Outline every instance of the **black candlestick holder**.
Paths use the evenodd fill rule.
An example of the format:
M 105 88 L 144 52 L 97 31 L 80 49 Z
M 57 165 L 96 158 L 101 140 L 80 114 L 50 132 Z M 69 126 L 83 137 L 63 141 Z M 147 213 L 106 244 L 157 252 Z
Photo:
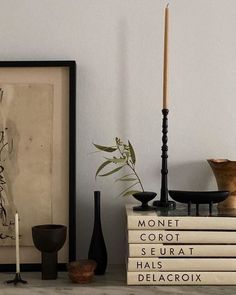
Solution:
M 155 201 L 154 200 L 153 205 L 158 208 L 162 208 L 175 209 L 176 205 L 177 204 L 173 201 L 169 201 L 168 198 L 168 177 L 167 179 L 168 173 L 168 161 L 167 163 L 168 157 L 168 144 L 167 146 L 168 139 L 168 135 L 167 137 L 168 131 L 168 116 L 169 110 L 164 108 L 165 109 L 162 109 L 163 118 L 162 123 L 162 146 L 161 151 L 162 149 L 162 156 L 161 154 L 162 159 L 161 178 L 161 186 L 160 197 L 160 201 Z
M 27 281 L 23 280 L 21 277 L 20 273 L 16 273 L 14 278 L 15 279 L 6 281 L 7 284 L 11 284 L 11 283 L 15 285 L 19 284 L 17 283 L 27 284 Z

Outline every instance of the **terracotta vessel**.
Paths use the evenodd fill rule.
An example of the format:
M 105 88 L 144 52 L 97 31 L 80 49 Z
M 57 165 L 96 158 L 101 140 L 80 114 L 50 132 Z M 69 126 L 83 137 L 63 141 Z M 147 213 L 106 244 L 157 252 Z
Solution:
M 219 191 L 220 190 L 229 191 L 230 193 L 226 200 L 218 204 L 218 208 L 221 209 L 236 209 L 236 161 L 231 161 L 227 159 L 209 159 L 207 160 L 212 169 L 216 179 Z
M 69 263 L 68 266 L 68 270 L 69 278 L 70 278 L 72 282 L 82 284 L 86 283 L 90 283 L 92 280 L 94 275 L 94 271 L 97 265 L 97 264 L 95 261 L 91 260 L 77 260 L 79 261 L 74 261 Z

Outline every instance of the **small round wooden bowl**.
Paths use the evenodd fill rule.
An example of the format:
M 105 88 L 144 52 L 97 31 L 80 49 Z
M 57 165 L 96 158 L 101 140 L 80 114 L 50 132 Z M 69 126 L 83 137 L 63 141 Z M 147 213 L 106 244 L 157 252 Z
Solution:
M 69 277 L 73 283 L 77 283 L 82 284 L 90 283 L 92 280 L 94 275 L 94 271 L 97 265 L 97 264 L 95 261 L 91 260 L 77 260 L 79 261 L 74 261 L 69 263 L 68 266 L 68 273 Z

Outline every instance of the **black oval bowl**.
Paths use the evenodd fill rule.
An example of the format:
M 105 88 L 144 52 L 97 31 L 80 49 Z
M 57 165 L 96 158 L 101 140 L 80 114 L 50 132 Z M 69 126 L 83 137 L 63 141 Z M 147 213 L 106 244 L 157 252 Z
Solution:
M 218 203 L 224 201 L 228 196 L 229 195 L 229 191 L 185 191 L 173 190 L 169 190 L 169 194 L 174 201 L 182 203 L 187 203 L 191 202 L 193 204 L 201 204 Z

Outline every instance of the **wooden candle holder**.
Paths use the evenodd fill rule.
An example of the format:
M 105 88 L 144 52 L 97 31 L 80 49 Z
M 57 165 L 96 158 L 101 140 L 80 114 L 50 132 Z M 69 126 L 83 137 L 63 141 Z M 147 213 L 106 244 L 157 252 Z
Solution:
M 162 159 L 161 178 L 161 186 L 160 197 L 160 201 L 155 201 L 154 200 L 153 205 L 158 208 L 162 208 L 175 209 L 176 205 L 177 204 L 173 201 L 169 201 L 168 198 L 168 148 L 168 144 L 167 146 L 168 140 L 168 135 L 167 137 L 168 131 L 168 116 L 169 110 L 165 108 L 163 109 L 162 110 L 163 117 L 162 124 L 162 146 L 161 151 L 162 149 L 162 156 L 161 154 Z

